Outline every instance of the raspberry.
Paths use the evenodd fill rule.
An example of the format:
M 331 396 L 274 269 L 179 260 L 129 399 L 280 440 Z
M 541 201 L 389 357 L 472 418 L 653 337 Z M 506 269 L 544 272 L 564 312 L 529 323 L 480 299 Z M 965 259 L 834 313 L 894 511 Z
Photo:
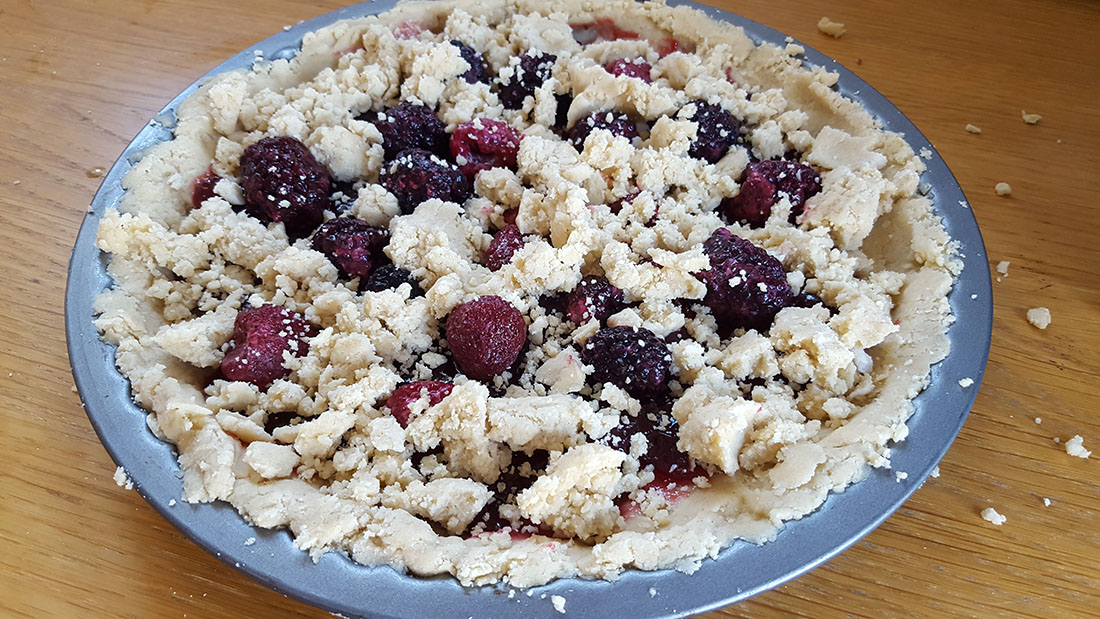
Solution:
M 472 195 L 472 188 L 468 178 L 464 176 L 456 166 L 434 156 L 427 151 L 420 149 L 409 149 L 402 152 L 382 170 L 380 181 L 382 185 L 396 197 L 403 213 L 411 213 L 421 202 L 434 198 L 461 204 Z
M 553 66 L 557 59 L 556 55 L 544 53 L 538 50 L 529 50 L 520 56 L 518 65 L 514 66 L 515 72 L 510 78 L 508 82 L 501 82 L 498 93 L 498 97 L 506 109 L 521 109 L 527 96 L 533 96 L 535 90 L 545 82 L 551 75 Z
M 568 130 L 567 135 L 570 142 L 578 151 L 583 150 L 585 139 L 594 129 L 606 129 L 616 136 L 621 136 L 632 139 L 638 136 L 637 124 L 624 114 L 608 112 L 595 112 L 579 120 Z
M 449 155 L 448 144 L 448 137 L 444 123 L 436 116 L 432 109 L 419 103 L 407 101 L 377 114 L 374 118 L 359 118 L 371 121 L 383 136 L 383 147 L 387 159 L 391 159 L 408 149 L 423 149 L 444 159 Z
M 655 44 L 654 49 L 662 59 L 663 58 L 671 53 L 683 51 L 683 48 L 679 40 L 671 37 L 666 37 Z
M 596 369 L 590 378 L 595 382 L 609 382 L 623 389 L 638 400 L 651 401 L 667 395 L 667 385 L 670 377 L 672 356 L 664 342 L 648 329 L 633 327 L 620 326 L 601 329 L 590 337 L 581 351 L 582 360 Z
M 804 201 L 822 191 L 821 176 L 813 168 L 799 162 L 784 160 L 768 160 L 749 163 L 741 177 L 741 189 L 737 196 L 723 200 L 721 208 L 730 222 L 745 222 L 752 228 L 762 227 L 771 213 L 772 207 L 782 193 L 787 195 L 792 207 L 790 219 L 792 222 L 802 213 Z
M 712 311 L 720 326 L 731 329 L 736 328 L 755 329 L 761 332 L 766 331 L 777 313 L 791 302 L 792 294 L 782 264 L 763 249 L 746 240 L 734 235 L 727 228 L 718 228 L 704 244 L 704 250 L 710 259 L 710 268 L 698 275 L 708 288 L 704 302 Z
M 290 372 L 283 364 L 283 353 L 288 352 L 297 357 L 305 356 L 309 349 L 309 339 L 315 331 L 312 325 L 301 315 L 277 305 L 268 304 L 257 307 L 241 308 L 236 318 L 231 346 L 221 362 L 221 372 L 228 380 L 249 382 L 265 390 L 274 380 L 285 377 Z
M 262 221 L 283 222 L 287 233 L 292 238 L 302 238 L 314 230 L 322 222 L 322 212 L 329 205 L 330 181 L 328 172 L 313 156 L 304 144 L 292 137 L 267 137 L 246 148 L 240 159 L 241 171 L 247 211 Z
M 323 224 L 314 235 L 312 242 L 313 249 L 322 252 L 339 270 L 343 276 L 349 278 L 366 278 L 382 256 L 381 252 L 390 238 L 386 229 L 368 224 L 364 221 L 351 217 L 337 217 Z
M 192 203 L 195 208 L 201 207 L 202 203 L 215 196 L 214 187 L 221 178 L 211 169 L 209 169 L 194 180 L 192 184 Z
M 483 170 L 499 167 L 515 169 L 517 164 L 517 158 L 521 137 L 517 131 L 502 121 L 487 119 L 477 119 L 458 126 L 450 138 L 450 152 L 459 164 L 459 169 L 465 174 L 472 176 Z
M 690 119 L 698 124 L 696 141 L 689 147 L 689 156 L 703 159 L 711 163 L 715 163 L 725 155 L 730 146 L 734 144 L 740 136 L 741 123 L 729 112 L 719 106 L 698 100 L 692 102 L 697 110 Z
M 625 307 L 622 291 L 612 285 L 604 276 L 586 276 L 580 283 L 568 296 L 567 315 L 572 322 L 579 325 L 593 317 L 602 323 L 609 317 Z
M 611 75 L 631 77 L 640 79 L 647 83 L 651 83 L 651 65 L 640 58 L 633 60 L 621 59 L 609 62 L 605 66 L 605 68 Z
M 411 411 L 410 406 L 418 401 L 426 394 L 428 398 L 428 406 L 435 406 L 451 393 L 453 385 L 447 382 L 428 380 L 422 381 L 408 382 L 398 386 L 386 400 L 386 405 L 393 416 L 402 427 L 407 427 Z
M 427 30 L 422 22 L 415 20 L 405 20 L 393 26 L 391 29 L 395 37 L 399 39 L 417 39 L 421 33 Z
M 458 48 L 461 56 L 470 66 L 469 70 L 460 76 L 469 84 L 482 83 L 488 83 L 488 77 L 487 68 L 483 58 L 478 52 L 471 47 L 457 40 L 450 40 L 451 44 Z
M 402 283 L 408 283 L 411 287 L 410 297 L 423 296 L 423 290 L 419 283 L 409 271 L 391 264 L 384 264 L 373 271 L 362 287 L 367 291 L 376 292 L 398 288 Z
M 525 242 L 516 224 L 509 224 L 498 232 L 494 237 L 484 257 L 484 264 L 492 271 L 496 271 L 509 262 L 515 252 L 522 248 Z
M 469 377 L 478 380 L 488 380 L 509 368 L 516 360 L 526 342 L 527 328 L 521 312 L 499 296 L 483 296 L 458 306 L 451 312 L 446 321 L 447 340 L 456 363 L 460 370 Z

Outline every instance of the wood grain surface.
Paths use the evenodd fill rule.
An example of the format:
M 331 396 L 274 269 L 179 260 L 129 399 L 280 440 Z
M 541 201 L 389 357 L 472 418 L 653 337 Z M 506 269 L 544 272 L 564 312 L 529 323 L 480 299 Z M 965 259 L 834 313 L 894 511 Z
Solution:
M 960 181 L 980 222 L 991 262 L 1011 261 L 1008 276 L 995 283 L 995 322 L 991 361 L 970 419 L 933 478 L 879 529 L 822 568 L 712 617 L 827 616 L 1096 616 L 1100 605 L 1100 431 L 1095 396 L 1100 373 L 1100 253 L 1097 249 L 1100 183 L 1100 4 L 1083 0 L 871 2 L 718 1 L 713 3 L 786 32 L 849 66 L 901 108 L 935 144 Z M 342 0 L 242 2 L 231 0 L 3 0 L 0 11 L 0 286 L 7 298 L 0 313 L 0 615 L 86 617 L 324 617 L 326 613 L 272 592 L 202 551 L 154 512 L 135 492 L 119 489 L 111 479 L 115 467 L 95 436 L 72 387 L 63 328 L 64 277 L 72 243 L 102 173 L 158 108 L 217 62 L 290 24 L 339 7 Z M 1097 454 L 1087 460 L 1071 457 L 1053 439 L 1079 434 Z M 1028 307 L 1050 307 L 1054 323 L 1042 332 L 1025 322 Z M 845 24 L 848 31 L 840 40 L 821 35 L 814 26 L 822 15 Z M 989 505 L 1008 518 L 999 528 L 978 516 Z M 1012 196 L 998 198 L 992 187 L 1002 181 L 1012 184 Z M 1037 126 L 1022 123 L 1021 109 L 1043 115 Z M 968 122 L 981 127 L 981 135 L 963 131 Z

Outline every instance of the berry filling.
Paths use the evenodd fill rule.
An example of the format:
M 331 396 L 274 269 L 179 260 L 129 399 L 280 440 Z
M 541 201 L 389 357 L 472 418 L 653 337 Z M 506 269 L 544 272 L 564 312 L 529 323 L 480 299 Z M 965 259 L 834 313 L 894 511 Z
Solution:
M 501 103 L 508 109 L 521 109 L 527 96 L 533 96 L 535 90 L 545 82 L 551 75 L 557 56 L 536 50 L 529 50 L 519 57 L 519 62 L 514 67 L 514 73 L 506 82 L 501 79 L 498 94 Z
M 791 302 L 792 294 L 782 264 L 774 257 L 748 240 L 735 236 L 727 228 L 718 228 L 704 244 L 704 250 L 710 260 L 710 268 L 698 275 L 708 288 L 703 302 L 711 309 L 720 326 L 727 329 L 741 328 L 767 331 L 777 313 Z
M 410 297 L 422 296 L 424 292 L 416 278 L 407 270 L 392 264 L 383 264 L 373 271 L 362 286 L 365 291 L 379 292 L 398 288 L 402 284 L 408 283 L 411 287 Z
M 455 40 L 450 40 L 451 44 L 458 48 L 461 56 L 469 65 L 471 68 L 460 76 L 469 84 L 482 83 L 488 83 L 489 80 L 487 67 L 483 58 L 476 50 L 462 42 Z
M 522 314 L 512 305 L 498 296 L 483 296 L 453 308 L 446 320 L 447 341 L 458 368 L 467 376 L 474 379 L 485 381 L 507 370 L 517 359 L 527 340 L 527 327 Z
M 525 242 L 517 226 L 513 223 L 498 231 L 485 254 L 484 265 L 492 271 L 497 271 L 504 265 L 510 262 L 514 253 L 524 246 Z
M 402 427 L 407 427 L 411 413 L 411 405 L 417 402 L 426 395 L 428 399 L 428 407 L 435 406 L 451 393 L 453 385 L 447 382 L 429 380 L 409 382 L 399 385 L 386 400 L 386 406 L 391 414 Z
M 772 207 L 778 200 L 781 194 L 786 194 L 791 204 L 790 220 L 792 224 L 802 212 L 805 201 L 822 190 L 821 176 L 809 166 L 796 161 L 780 160 L 753 161 L 748 164 L 741 178 L 741 189 L 737 196 L 723 200 L 721 209 L 729 221 L 746 223 L 753 228 L 762 227 L 771 213 Z
M 710 163 L 715 163 L 723 157 L 731 146 L 740 138 L 741 124 L 732 114 L 718 105 L 697 100 L 692 102 L 695 107 L 695 113 L 689 118 L 697 124 L 697 135 L 696 139 L 689 148 L 689 156 L 702 159 Z
M 595 383 L 610 382 L 641 401 L 654 401 L 667 395 L 671 369 L 672 356 L 664 342 L 648 329 L 635 327 L 619 326 L 601 329 L 588 338 L 581 352 L 583 362 L 594 367 L 594 372 L 588 377 Z
M 623 292 L 610 284 L 606 278 L 601 276 L 586 276 L 568 296 L 566 314 L 571 321 L 578 325 L 583 324 L 593 318 L 603 323 L 612 315 L 625 308 Z
M 647 83 L 651 83 L 651 65 L 640 58 L 632 60 L 622 59 L 609 62 L 605 66 L 605 68 L 611 75 L 631 77 L 640 79 Z
M 314 249 L 323 253 L 338 269 L 343 277 L 350 278 L 365 278 L 369 276 L 376 265 L 383 259 L 382 250 L 388 242 L 389 234 L 386 229 L 370 225 L 363 221 L 352 217 L 338 217 L 324 223 L 313 236 L 312 245 Z
M 580 44 L 585 45 L 601 40 L 610 41 L 624 39 L 638 39 L 640 34 L 619 27 L 613 18 L 601 17 L 595 19 L 591 22 L 571 24 L 574 39 Z
M 282 222 L 288 235 L 294 239 L 308 236 L 322 221 L 324 209 L 329 206 L 330 182 L 329 173 L 314 157 L 303 143 L 293 137 L 267 137 L 244 149 L 240 159 L 241 177 L 246 203 L 245 208 L 248 213 L 265 222 Z
M 477 119 L 457 126 L 449 141 L 450 152 L 464 174 L 474 176 L 480 171 L 498 167 L 515 169 L 521 138 L 518 132 L 502 121 L 487 119 Z
M 403 214 L 411 213 L 420 203 L 433 198 L 463 204 L 472 194 L 472 188 L 469 180 L 456 166 L 433 155 L 427 151 L 413 148 L 402 152 L 382 170 L 380 177 L 381 184 L 396 197 Z
M 579 120 L 568 130 L 567 135 L 569 142 L 579 151 L 583 150 L 585 140 L 592 131 L 598 129 L 604 129 L 609 131 L 614 135 L 632 139 L 639 136 L 637 124 L 625 114 L 607 111 L 593 113 Z
M 221 361 L 221 372 L 228 380 L 249 382 L 265 390 L 274 380 L 286 377 L 291 371 L 284 366 L 284 352 L 289 352 L 292 356 L 299 357 L 306 355 L 309 349 L 309 338 L 316 332 L 312 325 L 301 315 L 277 305 L 266 304 L 258 307 L 241 308 L 235 320 L 233 335 L 229 350 Z
M 193 206 L 197 208 L 201 207 L 202 203 L 216 195 L 214 189 L 217 183 L 221 178 L 211 169 L 209 169 L 194 180 L 192 184 L 192 192 L 191 197 Z

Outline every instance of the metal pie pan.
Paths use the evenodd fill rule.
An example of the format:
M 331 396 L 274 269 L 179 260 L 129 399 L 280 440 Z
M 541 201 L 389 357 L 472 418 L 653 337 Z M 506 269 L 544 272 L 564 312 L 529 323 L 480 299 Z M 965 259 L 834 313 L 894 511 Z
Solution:
M 933 152 L 921 181 L 930 186 L 936 210 L 964 256 L 965 268 L 949 297 L 957 320 L 949 331 L 951 355 L 933 368 L 929 387 L 916 398 L 908 439 L 893 447 L 892 470 L 908 472 L 908 479 L 897 481 L 892 471 L 875 469 L 868 478 L 829 498 L 816 512 L 786 525 L 775 541 L 760 546 L 738 541 L 690 575 L 672 570 L 626 572 L 614 582 L 568 578 L 510 596 L 507 586 L 463 587 L 452 577 L 415 578 L 387 567 L 364 567 L 337 553 L 327 553 L 315 564 L 306 553 L 294 548 L 288 531 L 253 528 L 227 503 L 193 505 L 180 501 L 181 485 L 174 447 L 157 439 L 146 427 L 145 414 L 131 399 L 129 385 L 114 366 L 115 348 L 101 340 L 92 322 L 94 297 L 110 285 L 105 256 L 94 247 L 96 230 L 105 209 L 116 206 L 122 193 L 121 179 L 146 148 L 171 138 L 171 132 L 159 119 L 171 118 L 178 104 L 210 76 L 252 64 L 257 49 L 268 59 L 294 56 L 304 34 L 343 19 L 381 13 L 395 6 L 395 0 L 381 0 L 354 5 L 301 23 L 231 57 L 184 90 L 138 133 L 106 176 L 81 227 L 70 262 L 66 298 L 66 328 L 70 361 L 83 406 L 108 453 L 127 471 L 136 489 L 160 514 L 207 551 L 273 589 L 343 616 L 400 617 L 559 617 L 549 598 L 555 594 L 566 598 L 566 611 L 570 617 L 671 617 L 703 612 L 743 600 L 787 581 L 827 561 L 878 526 L 920 486 L 951 445 L 973 404 L 988 356 L 992 324 L 992 294 L 989 269 L 978 225 L 955 178 L 924 136 L 892 103 L 846 68 L 807 46 L 804 61 L 839 73 L 839 91 L 863 104 L 889 130 L 901 133 L 916 152 L 926 148 Z M 738 25 L 757 41 L 785 44 L 785 34 L 739 16 L 692 2 L 670 0 L 671 5 L 691 4 L 713 19 Z M 964 390 L 957 381 L 967 376 L 975 383 Z

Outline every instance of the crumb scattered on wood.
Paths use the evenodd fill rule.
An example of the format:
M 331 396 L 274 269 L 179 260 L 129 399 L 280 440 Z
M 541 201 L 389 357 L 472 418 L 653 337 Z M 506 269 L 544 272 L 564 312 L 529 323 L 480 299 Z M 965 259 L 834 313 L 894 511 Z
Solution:
M 1084 448 L 1083 443 L 1083 437 L 1076 435 L 1066 441 L 1065 446 L 1066 453 L 1073 456 L 1085 459 L 1089 458 L 1092 452 Z
M 1038 114 L 1031 113 L 1030 114 L 1023 110 L 1021 110 L 1021 115 L 1024 122 L 1032 125 L 1036 124 L 1040 121 L 1042 117 Z
M 998 196 L 1005 196 L 1010 195 L 1012 190 L 1010 185 L 1005 182 L 1000 182 L 995 185 L 995 191 Z
M 118 466 L 113 476 L 114 481 L 118 486 L 128 490 L 133 489 L 133 483 L 122 466 Z
M 1005 516 L 999 513 L 993 507 L 986 507 L 981 513 L 982 518 L 998 526 L 1002 525 L 1007 519 Z
M 1029 323 L 1040 329 L 1045 329 L 1052 323 L 1052 315 L 1048 308 L 1044 307 L 1038 307 L 1027 310 L 1026 317 Z
M 997 272 L 1004 276 L 1007 276 L 1010 264 L 1010 261 L 1000 261 L 996 267 Z
M 978 127 L 972 124 L 965 124 L 965 130 L 970 133 L 975 134 L 981 134 L 982 130 Z
M 817 28 L 823 33 L 834 38 L 839 38 L 846 33 L 846 30 L 843 23 L 835 22 L 826 17 L 822 17 L 817 24 Z

